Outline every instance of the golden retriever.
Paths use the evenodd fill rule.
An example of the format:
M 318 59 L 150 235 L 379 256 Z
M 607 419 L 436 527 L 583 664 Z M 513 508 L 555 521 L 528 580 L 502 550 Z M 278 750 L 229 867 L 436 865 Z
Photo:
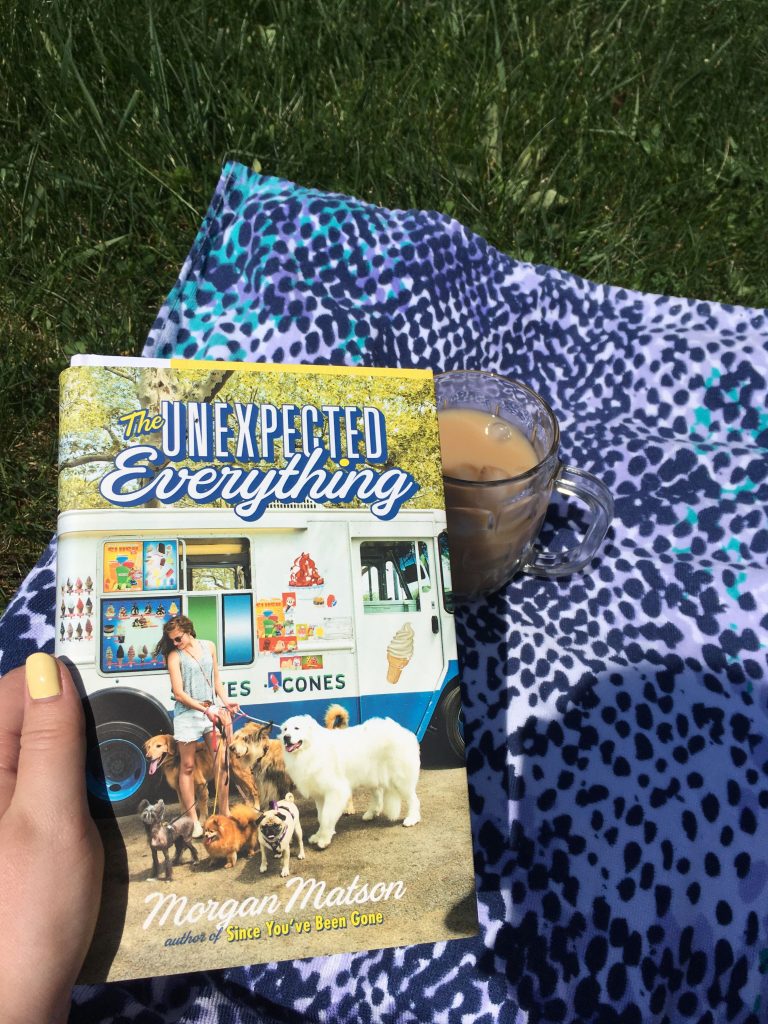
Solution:
M 162 769 L 167 783 L 177 793 L 180 806 L 185 813 L 188 809 L 183 807 L 183 800 L 178 786 L 180 769 L 180 760 L 176 742 L 172 734 L 158 734 L 147 740 L 144 745 L 145 756 L 149 762 L 149 775 L 154 774 L 158 769 Z M 208 814 L 208 804 L 209 796 L 207 782 L 213 779 L 213 762 L 208 746 L 200 743 L 195 752 L 195 768 L 193 776 L 196 808 L 199 820 L 204 821 Z
M 145 756 L 149 762 L 149 774 L 154 774 L 158 769 L 162 769 L 168 785 L 176 791 L 180 805 L 184 811 L 190 810 L 184 807 L 178 785 L 180 762 L 176 741 L 172 734 L 158 734 L 147 740 L 144 745 Z M 214 779 L 213 759 L 206 743 L 199 743 L 195 752 L 194 789 L 198 818 L 202 823 L 208 815 L 208 782 Z M 250 768 L 243 765 L 234 757 L 230 757 L 230 765 L 235 784 L 244 797 L 258 804 L 258 794 Z

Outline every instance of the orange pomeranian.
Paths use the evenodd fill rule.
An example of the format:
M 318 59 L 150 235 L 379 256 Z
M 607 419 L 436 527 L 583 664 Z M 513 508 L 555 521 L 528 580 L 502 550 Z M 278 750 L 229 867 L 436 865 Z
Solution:
M 208 817 L 204 825 L 203 844 L 209 856 L 215 859 L 226 859 L 225 868 L 232 868 L 235 864 L 239 853 L 245 849 L 245 858 L 252 857 L 258 843 L 258 831 L 257 824 L 261 814 L 254 808 L 241 803 L 232 807 L 228 816 L 217 814 Z

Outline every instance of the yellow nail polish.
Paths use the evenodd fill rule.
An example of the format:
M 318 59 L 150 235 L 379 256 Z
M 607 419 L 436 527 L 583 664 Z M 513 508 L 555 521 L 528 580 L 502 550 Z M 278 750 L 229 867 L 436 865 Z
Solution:
M 61 695 L 61 682 L 57 660 L 47 653 L 34 653 L 26 659 L 26 679 L 28 691 L 32 700 L 48 699 Z

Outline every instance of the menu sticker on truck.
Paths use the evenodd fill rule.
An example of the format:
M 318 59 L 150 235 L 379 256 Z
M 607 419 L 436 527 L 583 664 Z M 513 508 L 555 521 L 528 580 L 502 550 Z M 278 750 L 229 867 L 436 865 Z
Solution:
M 143 547 L 141 541 L 122 541 L 105 543 L 103 551 L 103 591 L 110 592 L 141 590 L 142 584 Z

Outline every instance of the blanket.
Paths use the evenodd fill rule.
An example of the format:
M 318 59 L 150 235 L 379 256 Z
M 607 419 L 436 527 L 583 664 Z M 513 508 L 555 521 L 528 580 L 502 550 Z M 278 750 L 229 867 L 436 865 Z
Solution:
M 553 268 L 514 261 L 449 217 L 426 211 L 393 211 L 264 176 L 233 163 L 226 166 L 193 247 L 143 349 L 146 356 L 491 370 L 522 379 L 544 396 L 561 419 L 563 460 L 601 476 L 615 495 L 615 518 L 602 551 L 588 571 L 555 581 L 519 576 L 494 597 L 456 610 L 480 920 L 478 939 L 76 989 L 72 1021 L 315 1021 L 331 1024 L 586 1022 L 757 1021 L 768 1011 L 768 763 L 766 672 L 768 503 L 767 311 L 649 294 L 594 283 Z M 51 545 L 0 621 L 0 668 L 5 672 L 35 649 L 53 647 L 54 590 Z

